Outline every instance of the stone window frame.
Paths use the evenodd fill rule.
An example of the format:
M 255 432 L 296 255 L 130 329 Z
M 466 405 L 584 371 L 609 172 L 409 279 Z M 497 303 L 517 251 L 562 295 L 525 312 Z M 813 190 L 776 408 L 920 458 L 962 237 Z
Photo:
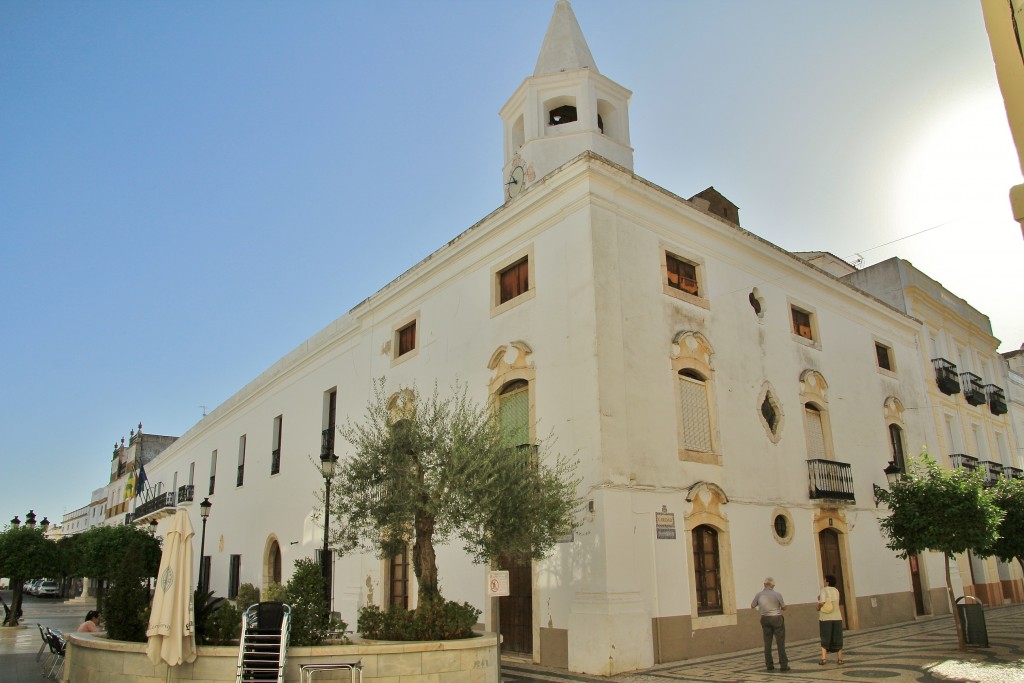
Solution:
M 707 283 L 706 262 L 704 258 L 684 251 L 666 243 L 660 243 L 659 248 L 660 272 L 662 291 L 667 296 L 710 310 L 711 306 L 710 302 L 706 295 L 707 291 Z M 691 294 L 668 284 L 668 257 L 694 266 L 698 290 L 698 295 Z
M 693 558 L 692 533 L 697 527 L 706 525 L 716 529 L 718 537 L 719 569 L 722 598 L 722 614 L 697 616 L 697 588 L 692 564 L 688 569 L 688 585 L 690 605 L 691 628 L 695 630 L 737 625 L 737 609 L 731 537 L 729 520 L 721 508 L 730 501 L 724 490 L 716 484 L 701 481 L 695 484 L 687 491 L 686 500 L 691 506 L 684 516 L 686 556 L 691 563 Z
M 774 388 L 769 381 L 765 380 L 762 385 L 755 406 L 755 410 L 760 423 L 764 429 L 771 443 L 778 444 L 782 437 L 782 433 L 785 423 L 785 414 L 781 404 L 778 398 L 778 393 Z M 763 415 L 762 406 L 765 400 L 769 401 L 776 415 L 776 428 L 773 430 Z
M 880 374 L 891 377 L 895 377 L 898 371 L 898 367 L 896 361 L 894 348 L 892 344 L 884 340 L 877 337 L 872 338 L 875 350 L 876 369 Z M 879 361 L 879 352 L 881 349 L 885 349 L 890 368 L 883 367 Z
M 777 507 L 771 511 L 769 518 L 769 525 L 772 535 L 776 542 L 783 546 L 790 545 L 794 539 L 795 535 L 795 524 L 792 515 L 787 509 L 781 507 Z M 786 519 L 787 525 L 787 534 L 784 536 L 778 534 L 775 524 L 776 518 L 781 516 Z
M 701 333 L 692 331 L 681 331 L 675 335 L 670 350 L 672 373 L 672 385 L 673 403 L 677 428 L 677 446 L 679 460 L 720 466 L 722 462 L 721 448 L 714 388 L 714 371 L 711 361 L 714 352 L 710 343 Z M 694 373 L 702 377 L 706 395 L 711 447 L 710 451 L 687 450 L 682 420 L 682 401 L 678 385 L 680 375 L 686 371 Z
M 422 346 L 422 328 L 420 324 L 420 310 L 399 319 L 392 327 L 392 331 L 390 343 L 390 348 L 392 357 L 391 362 L 391 368 L 395 366 L 417 356 Z M 399 355 L 399 337 L 400 333 L 411 325 L 415 325 L 415 332 L 416 336 L 413 348 L 405 353 Z
M 491 304 L 490 317 L 492 318 L 535 298 L 537 285 L 536 280 L 535 249 L 532 243 L 514 252 L 492 266 L 490 270 L 490 300 Z M 519 263 L 526 258 L 528 269 L 528 290 L 504 302 L 500 302 L 500 275 Z
M 803 303 L 799 303 L 790 298 L 787 298 L 788 308 L 789 313 L 787 319 L 791 337 L 794 341 L 814 349 L 822 350 L 818 316 L 814 307 L 807 305 Z M 810 338 L 805 337 L 797 333 L 793 313 L 798 312 L 808 315 Z
M 896 396 L 890 396 L 885 400 L 883 408 L 887 442 L 892 460 L 905 471 L 908 456 L 906 430 L 903 416 L 905 409 L 901 401 Z M 902 452 L 902 463 L 895 452 L 892 431 L 893 427 L 899 428 L 900 432 Z

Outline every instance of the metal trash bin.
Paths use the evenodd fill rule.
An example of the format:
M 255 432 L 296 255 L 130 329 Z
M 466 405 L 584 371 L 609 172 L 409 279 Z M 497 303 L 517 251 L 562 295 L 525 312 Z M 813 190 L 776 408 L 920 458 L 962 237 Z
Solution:
M 989 643 L 982 602 L 976 597 L 967 595 L 956 599 L 957 607 L 963 628 L 966 644 L 981 647 L 989 647 Z M 974 601 L 973 603 L 961 603 L 966 597 Z

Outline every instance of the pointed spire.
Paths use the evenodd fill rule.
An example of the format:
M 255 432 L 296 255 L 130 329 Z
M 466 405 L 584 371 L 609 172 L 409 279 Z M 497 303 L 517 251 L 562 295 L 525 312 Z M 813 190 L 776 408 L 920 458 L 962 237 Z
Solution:
M 583 68 L 588 68 L 598 74 L 598 69 L 568 0 L 557 0 L 536 65 L 534 76 L 538 76 Z

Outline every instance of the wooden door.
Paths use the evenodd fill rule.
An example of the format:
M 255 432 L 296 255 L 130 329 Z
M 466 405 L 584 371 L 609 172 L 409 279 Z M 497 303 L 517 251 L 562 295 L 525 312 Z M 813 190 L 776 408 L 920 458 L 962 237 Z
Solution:
M 499 617 L 501 634 L 503 638 L 502 652 L 533 656 L 532 612 L 532 563 L 528 555 L 513 559 L 503 558 L 499 561 L 499 569 L 509 570 L 509 588 L 510 596 L 499 597 Z
M 846 606 L 845 585 L 839 539 L 839 534 L 831 529 L 824 529 L 819 534 L 819 541 L 822 566 L 822 576 L 833 575 L 836 580 L 836 587 L 840 595 L 840 604 L 842 611 L 844 627 L 848 627 L 848 619 Z

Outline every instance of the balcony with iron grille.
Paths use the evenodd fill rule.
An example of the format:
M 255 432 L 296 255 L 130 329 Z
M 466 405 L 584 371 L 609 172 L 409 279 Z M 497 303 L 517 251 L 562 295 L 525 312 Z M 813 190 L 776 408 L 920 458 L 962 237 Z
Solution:
M 993 485 L 1003 476 L 1004 468 L 1002 464 L 994 461 L 982 461 L 980 465 L 985 476 L 985 485 L 989 486 Z
M 948 395 L 959 393 L 961 389 L 958 375 L 956 365 L 943 358 L 936 358 L 931 361 L 936 374 L 936 380 L 938 388 L 944 393 Z
M 178 487 L 177 496 L 177 504 L 181 505 L 185 503 L 190 503 L 193 501 L 194 493 L 194 484 L 186 484 Z
M 809 496 L 812 500 L 819 499 L 855 502 L 855 498 L 853 486 L 852 465 L 846 463 L 822 459 L 807 460 L 809 481 Z
M 976 470 L 979 466 L 979 460 L 975 457 L 964 454 L 951 454 L 949 457 L 954 468 L 962 468 L 970 470 Z
M 991 413 L 995 415 L 1001 415 L 1006 414 L 1008 410 L 1003 389 L 993 384 L 989 384 L 984 387 Z
M 151 515 L 164 516 L 172 511 L 175 507 L 175 494 L 171 492 L 157 494 L 149 500 L 137 506 L 133 518 L 137 522 Z
M 987 399 L 981 378 L 976 374 L 969 372 L 960 373 L 960 383 L 964 397 L 970 405 L 977 406 L 985 403 Z

